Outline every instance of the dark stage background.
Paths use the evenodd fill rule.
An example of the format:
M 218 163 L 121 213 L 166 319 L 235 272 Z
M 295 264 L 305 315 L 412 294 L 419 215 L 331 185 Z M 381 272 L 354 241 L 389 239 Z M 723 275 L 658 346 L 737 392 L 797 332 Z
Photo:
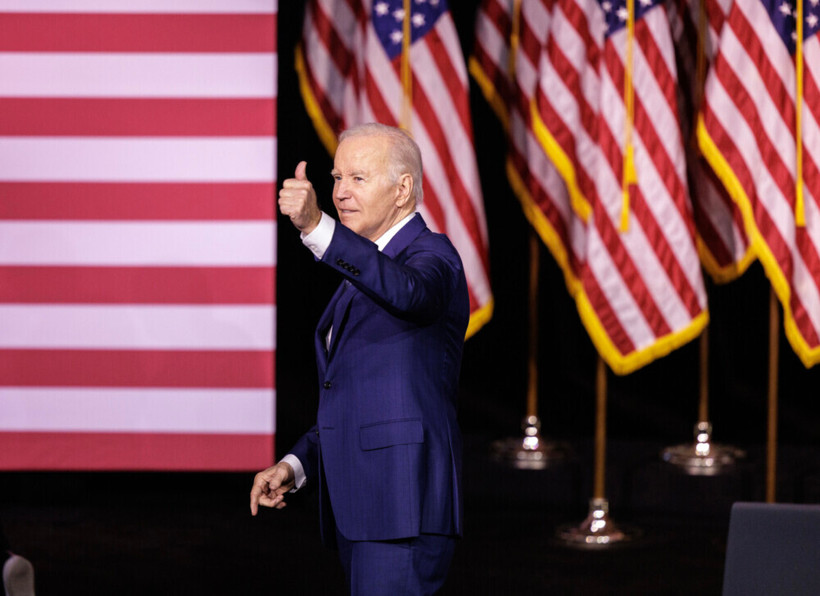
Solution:
M 722 287 L 707 282 L 710 306 L 710 412 L 717 441 L 747 449 L 748 457 L 730 474 L 714 478 L 686 476 L 660 462 L 659 451 L 666 446 L 691 441 L 698 405 L 698 341 L 694 342 L 626 377 L 609 376 L 606 491 L 615 521 L 641 530 L 638 540 L 602 551 L 574 550 L 554 541 L 557 526 L 579 523 L 586 514 L 592 481 L 596 354 L 552 257 L 542 247 L 539 292 L 539 409 L 546 437 L 567 442 L 574 454 L 563 464 L 540 472 L 510 470 L 488 458 L 491 441 L 520 434 L 527 389 L 527 306 L 529 228 L 504 173 L 505 142 L 501 126 L 476 88 L 471 85 L 473 120 L 489 230 L 495 313 L 491 321 L 466 343 L 460 393 L 460 418 L 465 437 L 465 536 L 458 548 L 446 593 L 503 595 L 523 592 L 565 594 L 720 594 L 729 508 L 734 501 L 764 499 L 769 286 L 760 266 L 754 264 L 742 278 Z M 160 473 L 5 473 L 0 476 L 0 515 L 13 548 L 34 561 L 39 594 L 339 594 L 342 579 L 334 554 L 319 545 L 315 493 L 299 493 L 285 511 L 264 511 L 257 519 L 248 515 L 247 498 L 253 473 L 242 474 Z M 313 423 L 317 402 L 312 330 L 339 279 L 316 263 L 287 222 L 281 222 L 278 247 L 277 452 L 280 456 Z M 820 426 L 818 422 L 818 369 L 805 370 L 780 331 L 780 399 L 778 501 L 820 502 Z M 302 1 L 284 0 L 279 5 L 279 181 L 290 177 L 298 160 L 308 160 L 308 172 L 328 212 L 332 162 L 322 146 L 302 105 L 292 64 L 304 6 Z M 471 48 L 476 1 L 450 2 L 467 56 Z

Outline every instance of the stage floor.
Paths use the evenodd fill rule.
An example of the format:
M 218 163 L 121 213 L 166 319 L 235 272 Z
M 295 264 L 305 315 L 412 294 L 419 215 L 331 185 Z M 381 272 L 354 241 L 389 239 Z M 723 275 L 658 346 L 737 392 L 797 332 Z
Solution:
M 284 511 L 264 511 L 256 519 L 249 515 L 248 495 L 253 474 L 153 473 L 2 473 L 0 515 L 12 547 L 34 563 L 38 596 L 84 594 L 140 595 L 193 594 L 343 594 L 343 578 L 334 554 L 319 543 L 315 493 L 298 494 Z M 747 460 L 730 474 L 712 478 L 687 476 L 659 461 L 660 444 L 612 442 L 607 450 L 607 489 L 613 521 L 637 532 L 635 539 L 613 547 L 591 550 L 571 548 L 555 537 L 558 527 L 579 525 L 586 514 L 592 476 L 591 443 L 570 443 L 575 454 L 562 464 L 540 471 L 520 471 L 495 463 L 488 457 L 491 439 L 469 435 L 465 440 L 465 535 L 459 544 L 444 594 L 503 595 L 534 593 L 542 594 L 625 595 L 720 594 L 730 507 L 735 500 L 762 500 L 763 452 L 750 448 Z M 820 484 L 817 453 L 780 447 L 779 502 L 820 502 Z

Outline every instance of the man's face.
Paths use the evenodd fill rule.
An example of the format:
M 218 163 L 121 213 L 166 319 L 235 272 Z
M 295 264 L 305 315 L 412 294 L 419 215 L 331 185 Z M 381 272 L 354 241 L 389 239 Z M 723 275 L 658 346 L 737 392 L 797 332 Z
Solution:
M 380 136 L 357 136 L 345 139 L 341 142 L 336 151 L 332 173 L 335 181 L 333 189 L 333 200 L 342 224 L 358 234 L 374 242 L 406 214 L 401 207 L 407 203 L 401 200 L 400 186 L 389 178 L 388 157 L 389 140 Z

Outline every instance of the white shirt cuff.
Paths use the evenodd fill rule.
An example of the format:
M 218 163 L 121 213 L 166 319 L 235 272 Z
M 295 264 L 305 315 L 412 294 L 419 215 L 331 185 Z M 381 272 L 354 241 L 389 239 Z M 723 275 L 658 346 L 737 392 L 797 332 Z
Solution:
M 294 474 L 294 488 L 289 492 L 295 492 L 302 488 L 305 484 L 307 479 L 302 465 L 299 459 L 295 456 L 291 454 L 286 454 L 281 461 L 287 463 L 292 467 Z
M 335 220 L 324 212 L 322 212 L 320 221 L 314 230 L 307 235 L 301 234 L 300 237 L 304 245 L 313 253 L 316 258 L 321 260 L 323 256 L 330 244 L 335 230 Z

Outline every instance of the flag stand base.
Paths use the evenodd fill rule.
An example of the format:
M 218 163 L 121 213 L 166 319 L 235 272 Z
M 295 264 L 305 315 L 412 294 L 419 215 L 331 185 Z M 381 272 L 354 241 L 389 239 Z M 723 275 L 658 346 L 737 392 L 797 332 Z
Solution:
M 513 437 L 493 442 L 491 450 L 492 458 L 497 461 L 518 469 L 540 470 L 564 461 L 568 457 L 569 449 L 565 444 L 544 440 L 540 434 L 540 419 L 536 416 L 527 416 L 522 423 L 524 437 Z
M 711 442 L 712 425 L 707 421 L 700 421 L 695 426 L 695 442 L 666 448 L 661 453 L 662 460 L 678 468 L 689 475 L 712 476 L 730 472 L 735 469 L 737 460 L 745 457 L 746 453 L 742 450 L 735 447 L 716 444 Z
M 592 498 L 590 502 L 589 515 L 579 526 L 563 526 L 557 530 L 557 538 L 566 545 L 579 548 L 592 549 L 604 548 L 634 540 L 640 536 L 640 532 L 633 528 L 616 524 L 609 518 L 609 504 L 606 498 Z

